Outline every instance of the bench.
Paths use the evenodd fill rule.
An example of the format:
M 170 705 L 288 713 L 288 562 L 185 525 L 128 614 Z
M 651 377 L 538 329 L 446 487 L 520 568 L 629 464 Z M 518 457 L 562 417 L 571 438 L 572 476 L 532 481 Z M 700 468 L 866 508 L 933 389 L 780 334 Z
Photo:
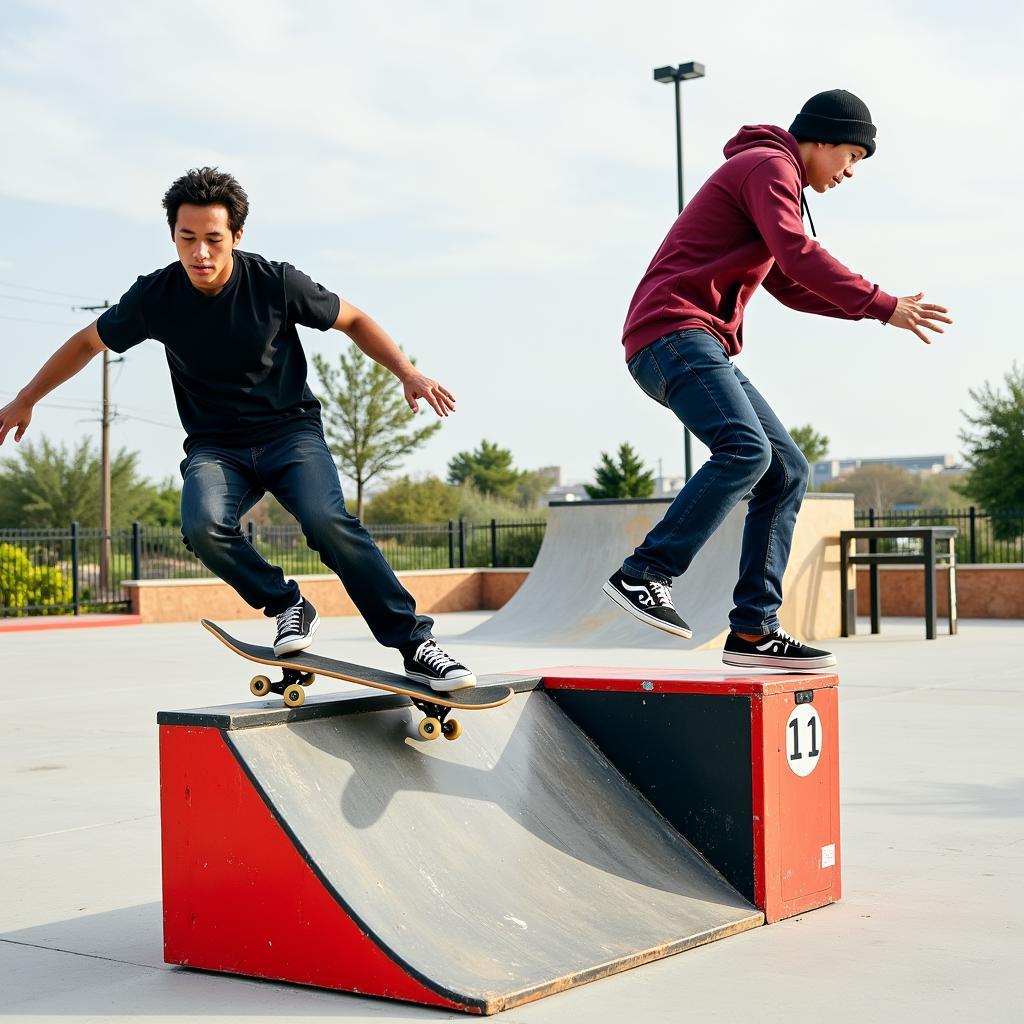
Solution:
M 922 565 L 924 572 L 925 622 L 927 639 L 935 639 L 937 634 L 936 569 L 939 564 L 948 565 L 949 635 L 957 634 L 955 541 L 959 530 L 953 526 L 931 527 L 872 527 L 842 530 L 840 536 L 842 637 L 856 634 L 856 589 L 850 586 L 849 574 L 851 566 L 869 565 L 871 634 L 880 633 L 880 593 L 878 569 L 880 565 Z M 922 552 L 877 552 L 877 542 L 882 539 L 921 540 Z M 850 544 L 860 539 L 868 540 L 868 553 L 850 553 Z M 946 551 L 938 551 L 938 543 L 946 543 Z

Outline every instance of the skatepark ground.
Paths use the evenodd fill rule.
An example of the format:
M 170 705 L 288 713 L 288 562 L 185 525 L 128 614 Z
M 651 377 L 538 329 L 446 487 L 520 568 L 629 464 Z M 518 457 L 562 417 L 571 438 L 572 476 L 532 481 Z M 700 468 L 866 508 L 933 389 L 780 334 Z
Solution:
M 960 620 L 960 636 L 926 642 L 921 621 L 884 619 L 882 634 L 829 642 L 840 658 L 843 901 L 769 927 L 762 927 L 509 1011 L 496 1018 L 507 1022 L 731 1021 L 1002 1021 L 1016 1018 L 1024 991 L 1019 964 L 1024 956 L 1024 766 L 1020 754 L 1024 723 L 1024 621 Z M 245 701 L 251 666 L 216 643 L 197 623 L 0 634 L 0 1016 L 30 1021 L 290 1020 L 396 1021 L 459 1019 L 461 1014 L 331 992 L 170 967 L 162 962 L 156 712 Z M 457 640 L 487 619 L 487 612 L 438 616 L 437 635 L 479 673 L 575 664 L 716 669 L 719 652 L 518 646 Z M 397 670 L 397 656 L 378 648 L 360 620 L 324 619 L 315 648 L 324 655 Z M 270 623 L 248 620 L 228 625 L 242 638 L 265 643 Z M 352 689 L 342 684 L 316 683 L 313 693 Z

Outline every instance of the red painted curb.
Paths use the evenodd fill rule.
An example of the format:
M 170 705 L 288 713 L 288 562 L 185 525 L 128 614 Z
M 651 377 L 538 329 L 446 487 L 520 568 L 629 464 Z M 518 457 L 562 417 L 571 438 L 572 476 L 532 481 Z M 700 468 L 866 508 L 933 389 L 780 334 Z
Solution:
M 0 619 L 0 633 L 11 632 L 21 632 L 60 629 L 93 628 L 98 627 L 140 625 L 142 621 L 141 615 L 123 614 L 94 614 L 78 616 L 38 616 L 22 618 Z

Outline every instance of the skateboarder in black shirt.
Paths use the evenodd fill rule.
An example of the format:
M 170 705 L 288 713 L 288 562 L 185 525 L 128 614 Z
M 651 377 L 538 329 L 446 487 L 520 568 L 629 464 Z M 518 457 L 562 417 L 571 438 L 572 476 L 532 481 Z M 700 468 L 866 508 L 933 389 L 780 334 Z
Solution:
M 70 338 L 11 403 L 0 409 L 0 445 L 14 428 L 16 442 L 24 436 L 37 401 L 85 367 L 104 348 L 121 353 L 151 337 L 164 345 L 179 416 L 187 434 L 182 472 L 182 532 L 185 543 L 212 572 L 231 585 L 248 604 L 277 619 L 276 654 L 308 648 L 320 620 L 315 609 L 281 570 L 265 561 L 240 533 L 240 518 L 269 490 L 300 523 L 309 545 L 339 577 L 378 641 L 402 652 L 406 674 L 441 691 L 476 685 L 474 674 L 436 645 L 431 633 L 432 619 L 416 613 L 414 603 L 358 519 L 346 511 L 335 464 L 325 441 L 319 404 L 307 385 L 307 364 L 295 325 L 343 331 L 366 354 L 399 377 L 409 406 L 418 411 L 421 398 L 441 417 L 455 410 L 455 399 L 446 388 L 417 370 L 379 324 L 293 267 L 238 250 L 248 209 L 247 195 L 233 176 L 210 167 L 190 171 L 172 184 L 163 201 L 179 261 L 137 280 L 115 305 Z

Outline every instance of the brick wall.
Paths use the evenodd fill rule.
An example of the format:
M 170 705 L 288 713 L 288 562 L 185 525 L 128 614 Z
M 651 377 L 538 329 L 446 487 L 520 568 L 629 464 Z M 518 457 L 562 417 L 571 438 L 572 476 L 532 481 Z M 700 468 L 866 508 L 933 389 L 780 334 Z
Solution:
M 957 569 L 957 611 L 960 618 L 1024 618 L 1024 565 L 959 565 Z M 922 567 L 881 566 L 879 570 L 882 616 L 924 617 L 924 576 Z M 870 615 L 868 567 L 857 567 L 857 607 L 859 616 Z M 936 573 L 938 616 L 948 615 L 948 569 L 939 569 Z
M 131 598 L 131 611 L 145 623 L 192 621 L 205 617 L 218 621 L 261 617 L 263 612 L 249 607 L 227 584 L 215 579 L 185 580 L 163 580 L 125 581 L 124 585 Z M 457 569 L 398 573 L 399 577 L 416 601 L 418 610 L 428 614 L 435 613 L 500 608 L 516 591 L 528 574 L 529 569 Z M 295 575 L 305 597 L 311 600 L 322 616 L 357 615 L 357 611 L 335 575 Z

